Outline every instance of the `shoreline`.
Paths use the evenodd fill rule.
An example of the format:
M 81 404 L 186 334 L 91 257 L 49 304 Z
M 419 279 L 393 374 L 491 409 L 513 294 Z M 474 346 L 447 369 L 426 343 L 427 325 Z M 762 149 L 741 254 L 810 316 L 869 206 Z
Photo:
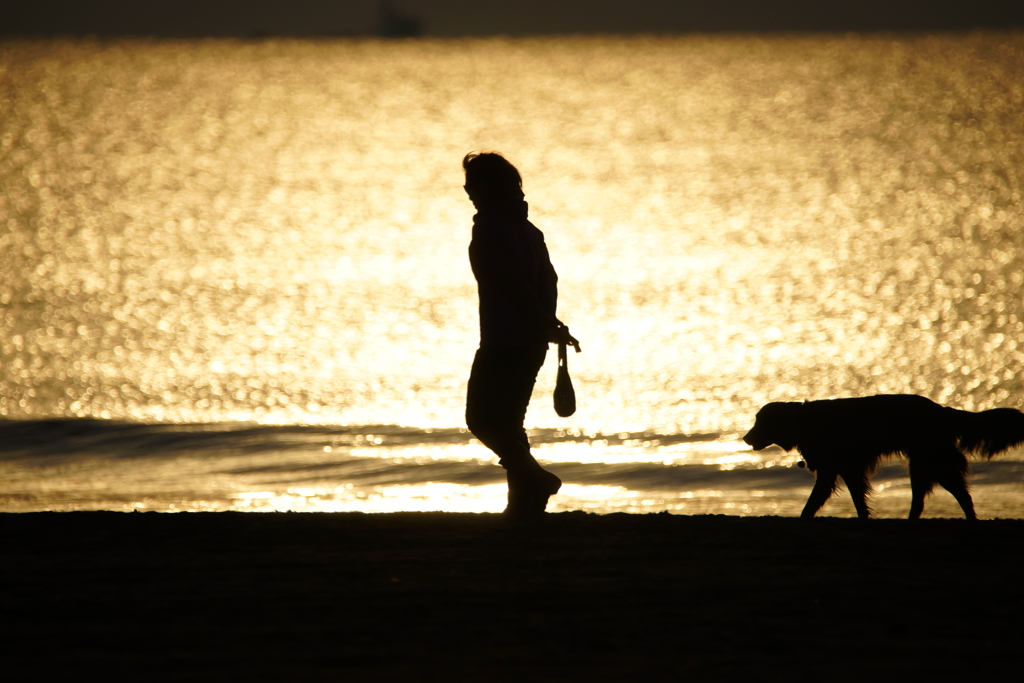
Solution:
M 494 513 L 158 513 L 74 512 L 1 514 L 5 668 L 12 677 L 80 677 L 88 670 L 142 674 L 147 680 L 237 674 L 288 679 L 371 676 L 379 680 L 673 680 L 692 675 L 699 679 L 820 680 L 825 666 L 828 680 L 891 679 L 953 673 L 993 676 L 1020 670 L 1024 585 L 1018 573 L 1024 559 L 1024 520 L 918 520 L 707 516 L 555 513 L 531 528 L 511 525 Z

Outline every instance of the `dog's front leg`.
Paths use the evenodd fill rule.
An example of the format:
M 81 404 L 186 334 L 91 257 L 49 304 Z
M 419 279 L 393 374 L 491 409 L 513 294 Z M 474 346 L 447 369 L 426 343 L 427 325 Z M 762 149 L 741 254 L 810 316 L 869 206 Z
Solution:
M 806 519 L 813 518 L 817 512 L 833 494 L 835 490 L 837 478 L 837 472 L 817 471 L 815 484 L 802 512 L 800 517 Z

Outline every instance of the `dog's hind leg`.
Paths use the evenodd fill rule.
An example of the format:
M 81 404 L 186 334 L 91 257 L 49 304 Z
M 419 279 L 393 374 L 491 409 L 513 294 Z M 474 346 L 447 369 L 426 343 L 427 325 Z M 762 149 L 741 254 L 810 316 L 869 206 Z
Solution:
M 859 518 L 864 519 L 870 518 L 871 512 L 867 499 L 871 492 L 871 487 L 869 481 L 863 472 L 849 472 L 842 475 L 844 481 L 851 496 Z
M 966 478 L 969 468 L 966 458 L 958 450 L 947 454 L 942 464 L 947 465 L 937 479 L 939 484 L 953 495 L 964 512 L 966 519 L 971 520 L 977 519 L 972 498 L 970 494 Z
M 944 488 L 952 494 L 959 504 L 968 520 L 976 520 L 977 516 L 974 508 L 972 496 L 969 491 L 965 480 L 961 477 L 959 478 L 951 476 L 950 480 L 942 479 L 938 482 Z
M 836 486 L 837 474 L 833 472 L 819 471 L 816 474 L 816 480 L 809 497 L 801 514 L 801 518 L 809 519 L 814 517 L 817 512 L 832 495 L 835 491 Z

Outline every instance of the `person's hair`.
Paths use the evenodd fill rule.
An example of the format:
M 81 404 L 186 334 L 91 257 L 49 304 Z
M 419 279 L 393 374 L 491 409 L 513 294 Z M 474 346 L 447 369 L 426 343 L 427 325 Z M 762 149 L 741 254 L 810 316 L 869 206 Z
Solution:
M 464 157 L 462 164 L 465 173 L 466 189 L 472 199 L 496 199 L 508 196 L 522 196 L 522 179 L 517 169 L 500 154 L 492 152 L 471 152 Z

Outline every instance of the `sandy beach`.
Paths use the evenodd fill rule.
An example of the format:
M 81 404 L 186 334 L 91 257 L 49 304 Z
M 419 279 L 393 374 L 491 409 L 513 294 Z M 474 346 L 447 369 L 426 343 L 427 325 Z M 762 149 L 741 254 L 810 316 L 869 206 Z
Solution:
M 0 514 L 0 542 L 3 548 L 3 651 L 7 680 L 131 676 L 137 680 L 240 678 L 263 680 L 817 680 L 923 680 L 928 676 L 968 675 L 981 681 L 1021 671 L 1024 589 L 1020 576 L 1024 520 L 876 520 L 706 516 L 559 513 L 533 528 L 510 527 L 499 515 L 434 513 L 357 514 L 137 513 L 81 513 Z

